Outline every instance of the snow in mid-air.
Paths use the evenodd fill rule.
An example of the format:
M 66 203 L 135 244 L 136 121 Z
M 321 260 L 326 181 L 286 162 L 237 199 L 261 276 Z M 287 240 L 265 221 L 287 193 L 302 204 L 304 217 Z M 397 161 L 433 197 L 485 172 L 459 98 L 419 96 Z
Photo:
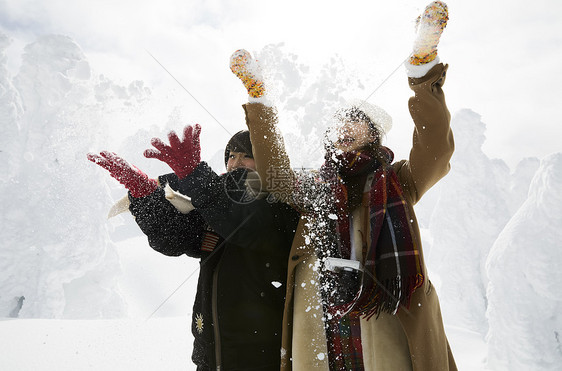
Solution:
M 24 49 L 20 70 L 12 76 L 7 67 L 8 35 L 0 35 L 0 117 L 4 128 L 0 140 L 0 191 L 1 213 L 0 284 L 0 342 L 0 369 L 123 369 L 130 364 L 136 369 L 189 369 L 191 340 L 189 320 L 198 262 L 185 257 L 169 258 L 152 251 L 129 213 L 107 220 L 107 211 L 126 191 L 109 175 L 86 160 L 86 153 L 112 149 L 137 165 L 152 136 L 163 137 L 169 128 L 179 129 L 189 118 L 179 109 L 171 107 L 161 122 L 151 122 L 156 115 L 146 113 L 156 107 L 154 93 L 140 81 L 123 85 L 96 74 L 78 45 L 70 37 L 53 35 L 41 37 Z M 562 304 L 558 294 L 562 279 L 558 265 L 562 264 L 561 235 L 562 154 L 558 153 L 542 159 L 526 158 L 512 172 L 502 160 L 489 158 L 482 150 L 486 127 L 478 113 L 466 108 L 453 113 L 452 125 L 456 146 L 449 174 L 416 205 L 423 235 L 425 255 L 431 278 L 439 294 L 447 332 L 460 369 L 523 370 L 553 370 L 562 362 Z M 303 64 L 282 45 L 268 45 L 259 52 L 260 59 L 269 67 L 269 79 L 287 82 L 274 92 L 280 113 L 282 131 L 295 167 L 317 167 L 323 159 L 322 139 L 327 117 L 363 83 L 346 72 L 342 60 L 335 58 L 316 71 Z M 208 162 L 221 173 L 223 143 L 216 143 Z M 144 162 L 141 168 L 151 176 L 171 171 L 157 162 Z M 128 134 L 116 144 L 109 134 L 115 125 L 121 125 Z M 394 126 L 408 125 L 412 122 L 394 122 Z M 212 134 L 220 127 L 205 127 Z M 38 364 L 36 355 L 43 357 L 44 362 Z

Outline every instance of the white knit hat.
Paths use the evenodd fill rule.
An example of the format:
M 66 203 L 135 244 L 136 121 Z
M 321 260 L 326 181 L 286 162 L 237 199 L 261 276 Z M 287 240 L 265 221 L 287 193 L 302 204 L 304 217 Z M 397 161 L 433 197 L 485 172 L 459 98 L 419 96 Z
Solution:
M 344 106 L 339 109 L 338 112 L 349 110 L 354 108 L 363 112 L 371 121 L 375 126 L 375 127 L 382 135 L 386 135 L 392 127 L 392 118 L 385 110 L 378 106 L 359 99 L 353 99 L 345 102 Z

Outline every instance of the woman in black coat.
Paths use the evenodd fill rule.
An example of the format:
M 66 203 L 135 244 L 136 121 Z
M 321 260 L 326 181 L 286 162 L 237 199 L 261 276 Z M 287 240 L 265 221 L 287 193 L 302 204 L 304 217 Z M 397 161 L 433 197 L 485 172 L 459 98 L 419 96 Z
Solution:
M 288 255 L 299 215 L 285 204 L 270 202 L 264 193 L 260 192 L 259 181 L 252 182 L 255 168 L 248 131 L 242 131 L 233 136 L 225 150 L 226 174 L 218 175 L 204 162 L 200 162 L 198 157 L 199 145 L 199 129 L 186 129 L 183 142 L 174 140 L 175 134 L 171 133 L 170 147 L 157 140 L 152 142 L 159 151 L 147 151 L 144 155 L 170 161 L 169 150 L 178 143 L 190 148 L 177 156 L 191 161 L 191 169 L 178 168 L 177 164 L 170 165 L 177 173 L 160 176 L 155 188 L 145 195 L 129 193 L 130 210 L 140 228 L 147 235 L 151 248 L 169 256 L 186 255 L 200 259 L 200 272 L 192 319 L 192 332 L 195 339 L 192 358 L 198 370 L 222 369 L 227 370 L 268 370 L 279 369 L 281 348 L 281 333 L 286 283 Z M 183 214 L 166 199 L 164 188 L 166 184 L 190 198 L 193 210 Z M 102 156 L 90 155 L 90 159 L 104 167 L 104 161 L 119 163 L 116 157 L 107 156 L 107 152 L 101 152 Z

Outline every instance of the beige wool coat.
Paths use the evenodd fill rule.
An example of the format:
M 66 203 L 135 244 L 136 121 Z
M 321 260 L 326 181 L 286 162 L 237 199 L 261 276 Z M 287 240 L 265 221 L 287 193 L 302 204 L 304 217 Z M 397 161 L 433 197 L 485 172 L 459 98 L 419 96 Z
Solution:
M 367 321 L 389 321 L 390 326 L 382 326 L 380 330 L 370 324 L 361 323 L 365 368 L 378 370 L 390 367 L 396 358 L 400 357 L 393 347 L 404 348 L 406 363 L 414 371 L 457 370 L 444 330 L 438 298 L 428 277 L 422 253 L 420 257 L 425 277 L 424 284 L 413 293 L 410 308 L 400 308 L 396 315 L 388 315 Z M 450 127 L 450 115 L 446 105 L 442 87 L 448 66 L 437 64 L 422 78 L 409 78 L 408 82 L 415 95 L 409 99 L 409 108 L 414 124 L 413 145 L 408 159 L 392 164 L 400 182 L 413 220 L 414 238 L 417 245 L 421 247 L 421 238 L 413 207 L 428 189 L 449 172 L 449 162 L 454 149 L 453 137 Z M 282 370 L 328 370 L 328 358 L 325 332 L 321 318 L 322 309 L 318 287 L 318 267 L 314 247 L 307 239 L 315 222 L 310 216 L 302 214 L 292 246 L 289 260 L 282 346 Z M 248 103 L 244 107 L 258 173 L 267 190 L 290 203 L 291 195 L 295 190 L 296 174 L 292 171 L 282 138 L 276 129 L 277 116 L 275 110 L 260 103 Z M 396 332 L 388 338 L 394 338 L 397 345 L 389 341 L 384 331 Z M 355 209 L 354 214 L 361 215 L 359 211 Z

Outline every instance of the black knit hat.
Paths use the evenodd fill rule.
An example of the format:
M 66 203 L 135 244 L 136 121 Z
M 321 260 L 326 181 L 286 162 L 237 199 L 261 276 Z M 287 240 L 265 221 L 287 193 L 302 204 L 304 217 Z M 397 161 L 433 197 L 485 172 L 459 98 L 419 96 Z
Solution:
M 233 135 L 226 146 L 224 155 L 225 163 L 225 167 L 227 163 L 230 153 L 231 152 L 242 152 L 249 155 L 253 158 L 252 146 L 250 140 L 250 135 L 248 130 L 242 130 Z

